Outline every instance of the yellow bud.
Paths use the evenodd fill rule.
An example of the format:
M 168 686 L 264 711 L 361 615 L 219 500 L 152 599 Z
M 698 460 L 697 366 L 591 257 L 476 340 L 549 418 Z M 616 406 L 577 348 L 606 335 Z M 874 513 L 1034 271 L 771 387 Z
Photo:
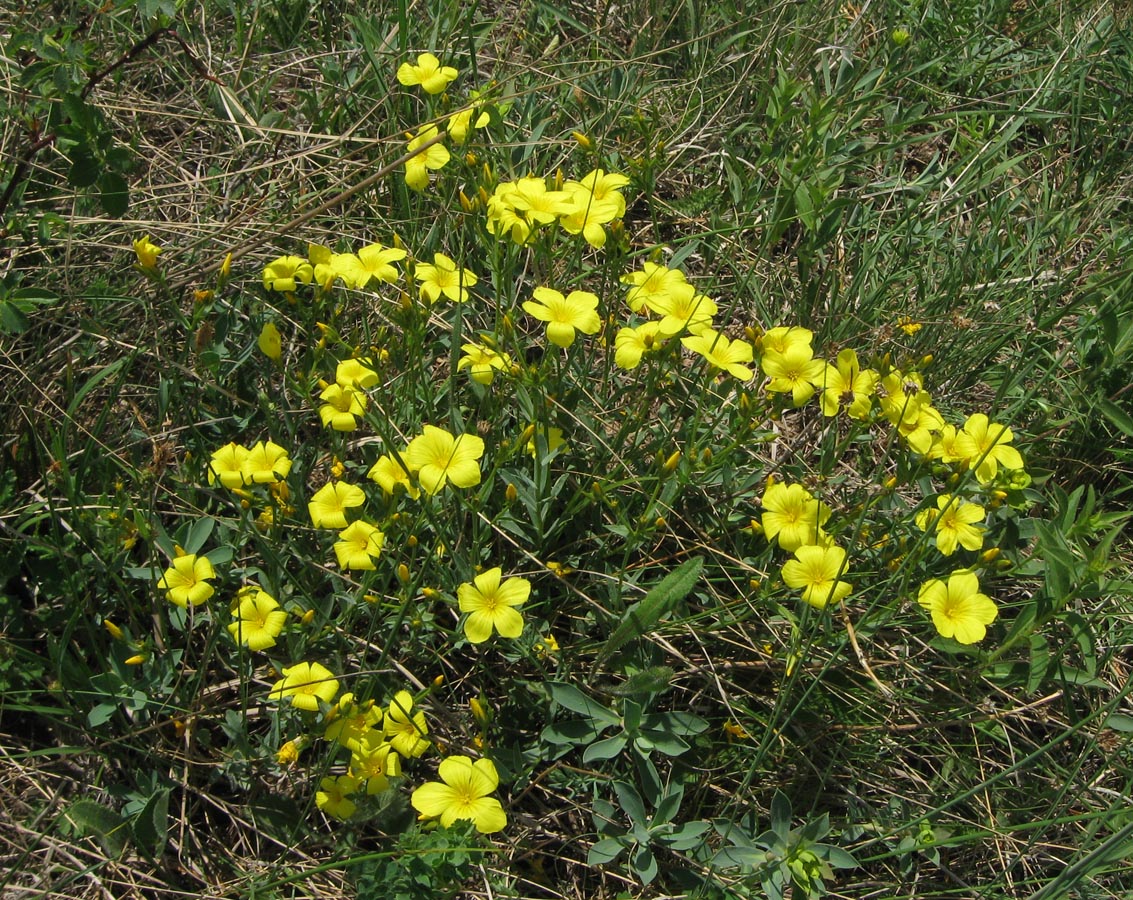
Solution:
M 472 714 L 477 723 L 482 727 L 487 727 L 491 720 L 491 712 L 480 699 L 474 697 L 470 699 L 469 703 Z
M 103 625 L 112 637 L 117 640 L 122 640 L 124 636 L 122 630 L 110 620 L 104 620 Z
M 310 625 L 315 616 L 315 611 L 313 608 L 305 611 L 300 619 L 302 625 Z
M 898 480 L 896 476 L 891 476 L 886 479 L 885 483 L 885 487 L 891 490 L 895 488 L 898 484 Z
M 210 300 L 214 296 L 214 292 L 211 290 L 205 289 L 207 290 L 197 290 L 193 292 L 194 301 L 198 306 Z
M 425 587 L 421 589 L 421 591 L 424 598 L 431 600 L 435 599 L 440 596 L 438 591 L 430 587 Z
M 403 563 L 398 565 L 397 574 L 398 579 L 403 583 L 407 583 L 410 578 L 410 573 L 407 565 Z
M 752 578 L 749 581 L 749 588 L 754 591 L 760 590 L 762 583 L 760 579 Z
M 554 183 L 554 190 L 559 191 L 563 190 L 564 179 L 564 175 L 561 167 L 559 167 L 556 172 Z
M 581 148 L 587 150 L 593 149 L 593 143 L 588 136 L 579 131 L 572 131 L 572 135 Z
M 298 760 L 299 754 L 302 748 L 302 743 L 297 740 L 290 740 L 281 745 L 276 754 L 276 760 L 279 765 L 284 766 L 289 766 L 293 764 Z
M 467 196 L 462 189 L 459 192 L 459 200 L 462 208 L 465 213 L 471 213 L 473 209 L 472 201 Z
M 701 453 L 701 461 L 706 464 L 710 462 L 713 458 L 713 450 L 709 447 L 705 447 Z
M 663 468 L 666 473 L 672 473 L 678 465 L 681 458 L 681 450 L 676 450 L 664 461 Z
M 929 353 L 922 356 L 920 364 L 920 368 L 928 368 L 932 363 L 934 359 L 933 354 Z
M 667 520 L 663 516 L 658 516 L 654 521 L 654 526 L 659 529 L 664 529 L 667 525 Z
M 512 483 L 508 483 L 505 492 L 505 496 L 506 500 L 509 504 L 513 503 L 517 500 L 518 494 L 516 486 Z
M 985 551 L 980 558 L 984 564 L 988 564 L 994 561 L 1000 556 L 1001 550 L 996 546 Z
M 415 548 L 418 544 L 418 539 L 416 535 L 410 534 L 406 540 L 407 546 L 411 549 Z
M 439 688 L 444 684 L 445 678 L 444 674 L 440 674 L 435 677 L 432 682 L 432 686 L 435 688 Z
M 477 195 L 481 205 L 485 206 L 489 203 L 490 196 L 486 190 L 482 186 L 478 188 Z
M 128 658 L 124 661 L 126 665 L 135 666 L 143 664 L 148 657 L 144 654 L 137 654 Z
M 219 273 L 222 278 L 228 278 L 230 274 L 233 256 L 232 252 L 228 252 L 225 256 L 219 269 Z
M 470 151 L 466 153 L 465 160 L 467 165 L 471 167 L 476 165 L 478 161 L 478 158 L 474 152 Z
M 524 446 L 534 437 L 536 429 L 534 423 L 526 427 L 520 436 L 518 443 L 522 446 Z

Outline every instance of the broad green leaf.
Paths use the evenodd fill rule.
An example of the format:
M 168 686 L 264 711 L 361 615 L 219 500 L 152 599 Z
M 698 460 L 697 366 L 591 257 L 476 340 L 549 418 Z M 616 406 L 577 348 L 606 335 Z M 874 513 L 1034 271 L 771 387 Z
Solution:
M 614 862 L 626 848 L 614 838 L 603 838 L 595 843 L 588 852 L 587 859 L 587 864 L 591 866 L 604 865 Z
M 158 858 L 164 850 L 168 833 L 168 819 L 169 791 L 166 787 L 156 791 L 152 794 L 141 811 L 133 822 L 133 834 L 137 847 L 152 858 Z
M 621 722 L 620 717 L 584 694 L 577 688 L 569 684 L 557 682 L 549 682 L 547 686 L 555 703 L 573 712 L 590 718 L 607 725 L 615 725 Z
M 585 765 L 595 761 L 609 759 L 616 757 L 624 750 L 628 739 L 623 733 L 591 744 L 585 750 L 582 758 Z
M 688 560 L 668 575 L 639 601 L 627 610 L 622 621 L 610 637 L 595 661 L 596 668 L 627 642 L 642 636 L 655 627 L 662 617 L 668 613 L 693 590 L 703 567 L 703 560 L 700 556 Z
M 107 856 L 115 858 L 119 857 L 125 849 L 128 832 L 125 821 L 120 814 L 94 801 L 85 799 L 76 801 L 65 810 L 64 814 L 79 835 L 86 837 L 94 837 L 98 840 Z
M 615 781 L 613 787 L 622 808 L 634 824 L 644 824 L 649 822 L 644 802 L 635 788 L 627 782 Z

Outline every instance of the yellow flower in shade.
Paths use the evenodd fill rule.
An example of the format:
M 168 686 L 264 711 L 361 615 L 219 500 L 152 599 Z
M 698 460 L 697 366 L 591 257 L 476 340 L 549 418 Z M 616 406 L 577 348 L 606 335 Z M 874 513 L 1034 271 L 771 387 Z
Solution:
M 458 361 L 458 371 L 467 368 L 473 381 L 485 385 L 491 384 L 496 370 L 506 371 L 512 363 L 509 354 L 502 354 L 489 347 L 474 342 L 461 345 L 465 355 Z
M 761 525 L 768 542 L 776 539 L 782 549 L 792 552 L 799 547 L 810 544 L 819 544 L 825 536 L 821 528 L 832 514 L 830 508 L 816 499 L 801 485 L 775 482 L 767 486 L 761 501 L 763 511 Z
M 638 314 L 652 309 L 654 300 L 666 295 L 678 286 L 688 284 L 683 272 L 647 261 L 640 270 L 621 276 L 620 281 L 630 287 L 625 299 L 632 311 Z
M 981 641 L 986 635 L 986 627 L 997 618 L 997 608 L 990 598 L 979 592 L 978 578 L 973 572 L 966 570 L 957 570 L 952 572 L 946 583 L 938 579 L 927 581 L 919 590 L 918 603 L 930 612 L 937 631 L 945 638 L 953 638 L 961 644 L 972 644 Z
M 386 536 L 379 529 L 369 523 L 360 520 L 353 523 L 340 532 L 339 539 L 333 547 L 340 567 L 345 570 L 372 570 L 376 568 L 374 561 L 380 554 Z
M 797 326 L 777 326 L 766 331 L 759 340 L 760 350 L 765 353 L 776 353 L 782 355 L 793 345 L 804 345 L 810 348 L 813 338 L 813 333 L 808 329 Z
M 339 684 L 332 673 L 319 663 L 302 662 L 282 670 L 283 678 L 276 682 L 268 696 L 268 700 L 281 701 L 288 699 L 295 708 L 314 712 L 318 710 L 320 700 L 327 704 L 332 703 L 338 691 Z
M 263 272 L 263 284 L 266 289 L 281 292 L 296 292 L 298 283 L 310 284 L 314 276 L 313 268 L 307 260 L 298 256 L 288 255 L 276 259 L 267 265 Z
M 267 322 L 262 327 L 257 343 L 258 347 L 262 353 L 270 359 L 277 362 L 282 358 L 282 338 L 277 326 L 271 322 Z
M 257 442 L 248 452 L 243 462 L 244 477 L 247 482 L 259 484 L 271 484 L 286 478 L 291 469 L 292 463 L 285 448 L 270 440 Z
M 315 528 L 343 529 L 347 527 L 346 510 L 362 506 L 365 501 L 365 494 L 358 486 L 342 482 L 328 482 L 314 494 L 308 505 L 309 514 Z
M 846 552 L 837 546 L 802 545 L 794 551 L 796 558 L 785 563 L 782 569 L 783 580 L 790 587 L 802 590 L 802 599 L 812 606 L 822 609 L 832 602 L 838 603 L 851 593 L 853 587 L 847 582 L 837 580 L 845 568 Z
M 179 607 L 198 606 L 206 602 L 214 594 L 214 587 L 207 582 L 215 577 L 215 572 L 211 563 L 207 557 L 187 554 L 175 558 L 158 583 L 158 588 L 165 591 L 170 602 Z
M 393 495 L 400 486 L 412 499 L 417 499 L 419 495 L 419 490 L 404 467 L 392 455 L 386 454 L 379 458 L 367 473 L 367 477 L 379 484 L 387 495 Z
M 376 282 L 395 284 L 401 275 L 391 263 L 405 259 L 407 253 L 404 249 L 383 247 L 379 242 L 362 248 L 358 252 L 342 262 L 341 268 L 348 280 L 357 288 L 362 289 Z
M 136 255 L 138 266 L 143 269 L 155 270 L 157 265 L 157 256 L 162 252 L 162 248 L 155 244 L 150 240 L 149 235 L 145 235 L 140 238 L 133 241 L 133 248 Z
M 817 387 L 822 387 L 825 374 L 826 364 L 823 360 L 814 358 L 810 345 L 799 342 L 793 342 L 781 353 L 767 350 L 766 343 L 764 353 L 761 359 L 761 367 L 770 380 L 767 386 L 767 391 L 775 393 L 791 393 L 793 405 L 797 407 L 805 404 L 814 394 Z
M 450 83 L 458 77 L 459 73 L 455 68 L 441 65 L 439 59 L 431 53 L 426 52 L 418 56 L 415 64 L 402 63 L 396 74 L 397 80 L 404 86 L 421 86 L 426 93 L 433 94 L 442 93 Z
M 366 793 L 371 796 L 389 788 L 389 778 L 401 775 L 400 757 L 391 744 L 385 740 L 384 732 L 377 730 L 371 730 L 362 735 L 357 746 L 352 749 L 349 771 L 357 780 L 366 782 Z
M 208 484 L 214 484 L 218 482 L 228 489 L 239 489 L 245 484 L 245 470 L 244 465 L 249 453 L 248 449 L 233 442 L 231 442 L 211 454 L 208 472 Z
M 404 460 L 416 474 L 420 486 L 429 494 L 437 494 L 449 481 L 456 487 L 466 488 L 479 484 L 481 477 L 479 461 L 485 450 L 483 439 L 475 435 L 463 434 L 456 437 L 444 430 L 430 425 L 424 425 L 423 434 L 414 438 L 409 444 L 403 456 Z
M 943 555 L 950 556 L 959 545 L 970 551 L 979 550 L 983 544 L 984 527 L 978 525 L 985 519 L 985 511 L 983 507 L 973 503 L 969 503 L 945 493 L 937 498 L 937 509 L 925 509 L 916 516 L 916 525 L 923 530 L 935 532 L 937 547 Z
M 475 129 L 481 129 L 488 125 L 491 118 L 488 112 L 481 109 L 481 104 L 476 102 L 479 97 L 478 91 L 470 91 L 471 102 L 470 106 L 451 115 L 447 121 L 446 129 L 451 139 L 458 145 L 464 144 L 471 132 Z
M 342 775 L 336 777 L 328 776 L 321 779 L 320 789 L 316 794 L 316 804 L 318 808 L 328 815 L 336 819 L 345 820 L 352 816 L 356 809 L 356 804 L 348 797 L 358 789 L 358 780 L 349 775 Z
M 386 712 L 383 725 L 386 737 L 394 750 L 402 757 L 420 757 L 432 743 L 424 737 L 428 732 L 424 712 L 413 712 L 413 698 L 409 692 L 404 690 L 396 693 Z
M 438 772 L 442 781 L 426 783 L 417 788 L 411 796 L 411 803 L 424 819 L 439 819 L 442 826 L 448 827 L 458 820 L 472 820 L 478 832 L 486 834 L 501 831 L 507 824 L 506 815 L 499 800 L 488 796 L 498 788 L 498 774 L 491 760 L 481 759 L 474 762 L 466 756 L 451 756 L 441 761 Z
M 690 334 L 704 333 L 712 330 L 712 317 L 716 315 L 718 308 L 715 302 L 705 295 L 697 293 L 692 285 L 675 285 L 666 293 L 653 298 L 650 305 L 653 311 L 662 317 L 659 324 L 659 331 L 667 337 L 687 330 Z M 752 357 L 749 353 L 747 361 L 751 361 Z
M 414 276 L 420 283 L 420 298 L 434 305 L 442 295 L 455 302 L 465 302 L 469 297 L 468 289 L 478 282 L 477 276 L 469 270 L 458 267 L 454 261 L 444 254 L 434 253 L 434 264 L 417 263 Z
M 429 184 L 429 170 L 440 170 L 450 161 L 450 154 L 447 148 L 439 141 L 422 150 L 425 144 L 439 134 L 436 125 L 427 125 L 418 130 L 417 135 L 408 142 L 408 151 L 415 154 L 406 161 L 406 182 L 409 187 L 422 192 Z
M 258 587 L 248 586 L 241 590 L 233 602 L 231 610 L 234 621 L 228 625 L 227 629 L 237 643 L 242 644 L 254 651 L 261 651 L 273 647 L 286 622 L 286 615 L 274 598 Z
M 753 362 L 753 346 L 742 340 L 730 341 L 726 336 L 707 328 L 698 333 L 684 337 L 680 340 L 684 347 L 699 354 L 713 367 L 727 373 L 740 380 L 748 380 L 754 377 L 754 371 L 744 364 Z
M 568 348 L 574 342 L 576 330 L 590 335 L 600 330 L 601 322 L 597 312 L 598 297 L 592 293 L 581 291 L 573 291 L 565 297 L 557 291 L 544 287 L 536 287 L 533 292 L 535 301 L 526 301 L 522 304 L 525 311 L 540 321 L 547 322 L 547 337 L 554 344 L 562 348 Z
M 371 700 L 363 701 L 356 701 L 353 693 L 348 692 L 343 694 L 327 716 L 328 724 L 323 737 L 328 741 L 336 741 L 353 751 L 360 747 L 364 737 L 380 726 L 384 711 Z
M 327 386 L 320 394 L 320 398 L 323 402 L 319 409 L 320 418 L 324 426 L 341 432 L 352 431 L 357 427 L 358 417 L 364 415 L 369 398 L 360 390 L 335 383 Z
M 615 338 L 615 363 L 621 368 L 629 370 L 637 367 L 640 363 L 643 355 L 654 351 L 661 347 L 666 339 L 659 331 L 659 322 L 649 321 L 638 326 L 621 328 Z
M 336 383 L 344 388 L 361 389 L 368 389 L 378 385 L 379 377 L 375 371 L 368 366 L 369 360 L 352 359 L 340 361 L 336 368 L 335 379 Z
M 518 638 L 522 633 L 524 626 L 522 615 L 516 610 L 529 598 L 531 587 L 530 582 L 522 578 L 513 578 L 502 580 L 502 568 L 495 567 L 476 576 L 471 583 L 460 584 L 457 592 L 460 611 L 468 614 L 464 627 L 466 635 L 471 643 L 481 643 L 488 640 L 495 629 L 502 637 L 511 639 Z
M 851 348 L 844 348 L 838 355 L 836 365 L 827 364 L 825 370 L 825 382 L 821 401 L 824 415 L 830 417 L 837 415 L 839 409 L 844 408 L 851 418 L 864 419 L 868 417 L 874 393 L 880 380 L 878 373 L 869 369 L 862 370 L 855 351 Z
M 1022 457 L 1016 449 L 1009 445 L 1013 438 L 1013 434 L 1007 426 L 991 423 L 985 414 L 977 413 L 969 416 L 962 430 L 975 442 L 976 452 L 973 458 L 968 461 L 969 466 L 975 466 L 976 479 L 982 484 L 989 482 L 995 478 L 1000 464 L 1010 470 L 1022 469 L 1024 465 Z
M 546 453 L 549 455 L 566 443 L 562 429 L 553 426 L 548 428 L 534 428 L 531 438 L 527 442 L 525 449 L 532 458 L 537 458 L 539 451 L 539 442 L 538 437 L 541 435 L 546 445 Z

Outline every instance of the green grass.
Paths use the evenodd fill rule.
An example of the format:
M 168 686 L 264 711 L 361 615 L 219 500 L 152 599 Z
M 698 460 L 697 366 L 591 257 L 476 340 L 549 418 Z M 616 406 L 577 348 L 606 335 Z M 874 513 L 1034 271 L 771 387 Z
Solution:
M 193 11 L 155 3 L 46 5 L 2 13 L 0 370 L 6 423 L 0 460 L 0 886 L 63 897 L 191 892 L 206 897 L 669 897 L 1118 898 L 1130 891 L 1129 544 L 1131 304 L 1129 25 L 1112 4 L 682 4 L 381 4 L 350 16 L 318 3 L 207 4 Z M 817 359 L 854 348 L 864 368 L 919 374 L 943 420 L 957 428 L 978 411 L 1011 427 L 1028 475 L 981 485 L 971 471 L 912 451 L 874 401 L 864 421 L 766 391 L 764 331 L 787 324 L 811 329 Z M 318 660 L 353 694 L 386 706 L 403 689 L 425 713 L 432 748 L 343 822 L 317 808 L 321 779 L 345 774 L 350 754 L 322 737 L 331 711 L 302 712 L 268 697 L 284 666 Z M 675 340 L 629 372 L 614 364 L 615 334 L 632 319 L 620 278 L 650 261 L 678 268 L 719 306 L 714 327 L 756 346 L 751 380 L 718 375 Z M 552 225 L 523 247 L 486 231 L 484 197 L 522 176 L 576 179 L 596 167 L 627 175 L 626 210 L 599 251 Z M 833 510 L 825 529 L 847 553 L 845 603 L 814 609 L 783 581 L 787 554 L 756 528 L 769 478 L 804 486 Z M 480 483 L 416 499 L 384 494 L 365 474 L 382 453 L 401 453 L 426 424 L 484 439 Z M 509 824 L 497 834 L 418 823 L 409 799 L 450 754 L 493 760 Z M 266 290 L 261 272 L 277 256 L 396 243 L 411 253 L 395 285 Z M 386 534 L 374 571 L 343 571 L 305 504 L 330 477 L 365 487 L 365 516 Z M 970 565 L 999 609 L 984 641 L 966 646 L 940 637 L 916 601 L 921 584 Z M 458 589 L 492 566 L 532 583 L 520 638 L 467 642 Z M 479 89 L 492 117 L 418 193 L 404 183 L 406 136 L 464 105 Z M 290 452 L 289 498 L 256 485 L 242 498 L 207 480 L 210 455 L 224 445 L 271 439 Z M 600 328 L 560 350 L 523 306 L 537 285 L 597 295 Z M 354 432 L 322 428 L 319 395 L 340 359 L 370 357 L 379 379 Z M 943 558 L 916 519 L 947 491 L 987 507 L 984 545 Z M 230 640 L 228 605 L 247 583 L 269 592 L 290 615 L 276 646 L 255 654 Z M 216 595 L 186 613 L 156 585 L 178 548 L 213 559 Z M 468 303 L 421 304 L 411 269 L 443 252 L 479 277 Z M 394 72 L 426 50 L 462 73 L 442 96 L 399 85 Z M 511 357 L 489 386 L 472 383 L 458 361 L 474 339 Z M 162 248 L 155 271 L 139 271 L 130 243 L 146 233 Z M 284 337 L 278 363 L 256 346 L 269 321 Z M 539 429 L 560 428 L 567 445 L 553 449 Z

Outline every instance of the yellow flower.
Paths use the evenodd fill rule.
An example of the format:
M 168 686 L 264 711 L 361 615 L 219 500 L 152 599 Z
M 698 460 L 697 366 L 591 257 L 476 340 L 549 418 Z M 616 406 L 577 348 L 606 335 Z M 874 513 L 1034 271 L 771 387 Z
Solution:
M 282 338 L 277 326 L 271 322 L 266 322 L 262 328 L 257 343 L 258 347 L 262 353 L 270 359 L 277 362 L 282 358 Z
M 401 775 L 400 757 L 391 744 L 385 740 L 384 731 L 370 730 L 361 736 L 356 747 L 353 747 L 350 764 L 350 773 L 360 781 L 365 781 L 368 796 L 386 790 L 389 786 L 389 778 Z
M 245 483 L 245 463 L 249 453 L 248 449 L 231 441 L 230 443 L 213 452 L 210 458 L 208 473 L 208 483 L 213 484 L 219 482 L 225 487 L 231 489 L 241 488 Z
M 836 546 L 802 545 L 794 551 L 796 558 L 785 563 L 782 569 L 783 580 L 790 587 L 802 590 L 802 600 L 821 610 L 831 602 L 838 603 L 851 593 L 853 587 L 847 582 L 837 580 L 844 570 L 846 556 L 845 551 Z
M 631 286 L 626 296 L 626 302 L 634 313 L 641 313 L 652 309 L 653 302 L 679 286 L 687 284 L 686 278 L 683 272 L 650 262 L 645 262 L 640 270 L 621 276 L 620 281 Z
M 342 775 L 337 777 L 328 776 L 321 779 L 320 789 L 316 794 L 316 806 L 329 816 L 342 820 L 348 819 L 356 811 L 356 805 L 348 796 L 356 791 L 358 786 L 357 779 L 349 775 Z
M 765 332 L 759 340 L 761 351 L 765 353 L 776 353 L 782 355 L 793 345 L 803 345 L 810 347 L 814 334 L 808 329 L 797 326 L 777 326 Z
M 581 291 L 573 291 L 565 297 L 557 291 L 544 287 L 536 287 L 533 292 L 536 301 L 526 301 L 522 304 L 524 309 L 535 318 L 548 323 L 547 336 L 550 341 L 561 348 L 568 348 L 574 342 L 576 330 L 588 334 L 596 333 L 602 325 L 597 312 L 598 297 L 592 293 Z
M 796 341 L 789 344 L 782 353 L 767 349 L 765 334 L 764 353 L 761 359 L 761 367 L 770 380 L 767 386 L 768 392 L 791 393 L 793 405 L 797 407 L 806 403 L 814 394 L 817 386 L 822 386 L 827 364 L 823 360 L 813 358 L 813 352 L 810 345 Z
M 413 698 L 408 691 L 403 690 L 396 693 L 385 715 L 384 726 L 385 734 L 394 750 L 403 757 L 420 757 L 432 743 L 424 737 L 428 732 L 424 712 L 413 712 Z
M 449 135 L 457 145 L 464 144 L 473 129 L 480 129 L 489 124 L 491 118 L 489 113 L 480 109 L 480 104 L 476 102 L 479 94 L 472 90 L 471 95 L 473 103 L 467 108 L 459 111 L 450 116 L 447 122 L 446 129 Z
M 712 330 L 712 318 L 718 311 L 717 304 L 704 294 L 697 294 L 692 284 L 674 285 L 668 292 L 653 298 L 650 303 L 652 310 L 662 316 L 658 330 L 667 337 L 686 330 L 691 334 L 705 333 Z M 746 361 L 751 361 L 752 355 L 749 351 Z
M 484 453 L 484 441 L 476 435 L 464 434 L 455 437 L 445 430 L 426 424 L 422 434 L 412 440 L 405 451 L 404 460 L 416 474 L 421 487 L 429 494 L 437 494 L 449 481 L 456 487 L 466 488 L 480 483 L 481 475 L 478 461 Z
M 340 264 L 344 274 L 355 288 L 364 289 L 375 281 L 392 284 L 397 282 L 400 273 L 391 263 L 405 259 L 407 253 L 404 249 L 383 247 L 380 243 L 374 243 L 359 250 L 356 255 L 352 255 Z
M 1014 437 L 1009 427 L 990 422 L 985 414 L 977 413 L 969 416 L 962 430 L 974 441 L 976 449 L 974 456 L 968 462 L 969 466 L 975 466 L 976 479 L 984 485 L 995 478 L 999 464 L 1010 470 L 1022 469 L 1024 464 L 1021 456 L 1015 448 L 1009 445 Z
M 286 614 L 275 599 L 258 587 L 249 586 L 242 589 L 237 595 L 232 607 L 233 622 L 228 625 L 227 629 L 237 643 L 245 645 L 252 651 L 261 651 L 273 647 L 286 621 Z
M 411 499 L 416 499 L 419 495 L 419 490 L 407 471 L 395 458 L 387 454 L 380 457 L 367 473 L 367 477 L 380 485 L 386 494 L 393 495 L 399 486 L 404 489 Z
M 335 381 L 340 387 L 361 390 L 368 389 L 378 384 L 379 380 L 379 375 L 366 364 L 370 361 L 351 358 L 339 362 L 336 368 Z
M 328 741 L 336 741 L 354 752 L 361 746 L 363 739 L 375 728 L 380 726 L 384 711 L 371 700 L 357 702 L 353 693 L 348 692 L 343 694 L 328 715 L 328 724 L 323 737 Z
M 374 526 L 359 519 L 340 532 L 339 539 L 333 547 L 340 567 L 345 570 L 372 570 L 376 568 L 374 560 L 379 556 L 386 536 Z
M 413 86 L 420 85 L 428 94 L 438 94 L 443 92 L 449 84 L 457 78 L 459 74 L 455 68 L 448 66 L 441 66 L 439 59 L 431 53 L 426 52 L 417 57 L 416 64 L 402 63 L 397 72 L 396 78 L 403 86 Z
M 744 364 L 753 361 L 753 346 L 741 340 L 730 341 L 726 336 L 707 328 L 698 333 L 687 336 L 681 339 L 682 346 L 699 354 L 714 368 L 724 371 L 740 380 L 748 380 L 754 377 L 754 372 Z
M 477 276 L 468 269 L 459 268 L 453 260 L 441 253 L 434 253 L 434 264 L 417 263 L 414 278 L 420 282 L 420 298 L 434 305 L 442 295 L 456 302 L 465 302 L 469 297 L 468 289 L 478 282 Z
M 553 426 L 548 428 L 533 428 L 532 432 L 525 449 L 532 458 L 537 458 L 539 450 L 539 437 L 542 437 L 546 445 L 546 451 L 548 455 L 566 444 L 562 429 Z
M 185 554 L 174 559 L 170 567 L 166 569 L 158 583 L 158 588 L 166 591 L 167 597 L 174 605 L 185 608 L 189 605 L 196 607 L 206 602 L 214 594 L 214 587 L 207 582 L 215 577 L 215 572 L 211 563 L 207 557 L 193 554 Z
M 450 161 L 450 153 L 440 140 L 422 151 L 421 148 L 440 133 L 435 125 L 427 125 L 418 130 L 417 135 L 409 141 L 407 148 L 409 152 L 415 154 L 406 161 L 406 182 L 409 187 L 422 192 L 429 184 L 428 170 L 440 170 Z
M 977 524 L 985 519 L 985 509 L 977 504 L 967 502 L 946 493 L 937 498 L 937 509 L 925 509 L 916 516 L 916 525 L 924 531 L 934 531 L 936 535 L 936 544 L 942 555 L 949 556 L 956 550 L 958 545 L 972 551 L 982 548 L 984 528 Z
M 463 629 L 471 643 L 482 643 L 490 638 L 493 630 L 498 631 L 501 637 L 512 639 L 521 636 L 524 626 L 522 615 L 514 608 L 522 605 L 529 597 L 531 589 L 530 582 L 522 578 L 512 578 L 502 582 L 502 568 L 495 567 L 476 576 L 471 583 L 460 584 L 457 591 L 460 611 L 469 614 Z
M 615 363 L 621 368 L 629 370 L 637 367 L 640 363 L 643 355 L 654 351 L 663 345 L 666 338 L 659 333 L 659 322 L 649 321 L 638 326 L 621 328 L 615 338 Z
M 313 268 L 307 260 L 299 256 L 287 255 L 276 259 L 266 266 L 263 273 L 263 284 L 266 289 L 281 292 L 293 292 L 297 290 L 297 283 L 310 284 L 314 276 Z
M 276 682 L 268 696 L 268 700 L 281 701 L 288 698 L 292 705 L 299 709 L 310 711 L 318 711 L 320 699 L 327 704 L 332 703 L 337 693 L 339 685 L 332 673 L 319 663 L 302 662 L 282 670 L 283 678 Z
M 492 384 L 495 370 L 507 370 L 511 364 L 511 360 L 508 354 L 502 354 L 486 346 L 475 343 L 468 343 L 461 346 L 465 354 L 458 362 L 458 371 L 467 368 L 473 381 L 485 385 Z
M 845 407 L 849 417 L 861 420 L 868 417 L 874 393 L 880 379 L 878 373 L 870 369 L 862 370 L 855 351 L 851 348 L 844 348 L 838 355 L 836 365 L 826 364 L 824 390 L 821 398 L 823 414 L 829 417 L 836 416 L 840 408 Z
M 491 760 L 481 759 L 474 762 L 466 756 L 452 756 L 442 760 L 438 772 L 442 782 L 429 782 L 417 788 L 411 796 L 411 803 L 424 819 L 439 819 L 442 826 L 448 827 L 458 820 L 472 820 L 478 832 L 487 834 L 501 831 L 507 824 L 506 815 L 499 800 L 488 796 L 498 788 L 498 774 Z
M 286 478 L 291 469 L 292 463 L 285 448 L 269 440 L 257 442 L 247 453 L 242 465 L 243 477 L 247 483 L 264 484 L 271 484 Z
M 354 430 L 357 426 L 357 419 L 364 414 L 368 401 L 366 394 L 360 390 L 334 383 L 327 386 L 320 394 L 320 398 L 323 402 L 319 409 L 320 418 L 324 426 L 343 432 Z
M 365 494 L 358 486 L 341 482 L 328 482 L 315 493 L 308 505 L 309 514 L 315 528 L 343 529 L 347 527 L 346 509 L 362 506 L 365 501 Z
M 157 265 L 157 256 L 163 251 L 162 248 L 155 244 L 150 240 L 149 235 L 145 235 L 140 238 L 133 241 L 133 248 L 136 255 L 139 267 L 143 269 L 154 270 Z
M 930 612 L 936 629 L 944 638 L 953 638 L 961 644 L 975 644 L 986 636 L 986 627 L 997 618 L 997 610 L 993 600 L 979 592 L 978 578 L 973 572 L 966 570 L 957 570 L 952 572 L 946 583 L 938 579 L 930 580 L 921 586 L 918 596 L 918 603 Z
M 277 763 L 282 766 L 289 766 L 294 764 L 298 760 L 299 754 L 303 746 L 303 738 L 294 740 L 290 740 L 281 745 L 275 756 Z
M 546 180 L 536 175 L 517 179 L 509 195 L 510 207 L 532 226 L 550 224 L 560 217 L 570 214 L 573 210 L 573 205 L 570 195 L 564 191 L 547 189 Z
M 777 540 L 782 549 L 792 552 L 801 546 L 820 543 L 824 535 L 820 527 L 829 519 L 831 512 L 830 508 L 816 499 L 801 485 L 776 482 L 767 486 L 761 501 L 763 510 L 761 526 L 768 541 Z

